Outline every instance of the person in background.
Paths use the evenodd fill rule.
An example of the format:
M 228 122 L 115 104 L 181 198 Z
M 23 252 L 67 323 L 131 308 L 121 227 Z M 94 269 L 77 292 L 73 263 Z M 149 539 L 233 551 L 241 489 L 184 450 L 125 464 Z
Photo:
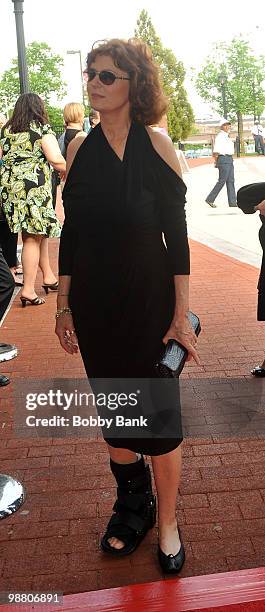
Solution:
M 0 200 L 0 325 L 12 296 L 15 284 L 19 284 L 15 279 L 15 275 L 17 268 L 17 258 L 16 254 L 17 250 L 17 235 L 13 235 L 10 231 L 3 213 Z M 16 357 L 18 352 L 16 346 L 0 342 L 0 364 Z M 5 375 L 0 373 L 0 387 L 5 386 L 10 383 L 10 379 Z M 2 114 L 0 114 L 0 131 L 7 121 L 6 117 Z M 6 256 L 10 258 L 8 264 L 6 260 Z
M 239 189 L 237 196 L 237 203 L 239 208 L 246 214 L 252 214 L 257 210 L 260 214 L 260 219 L 262 224 L 259 231 L 259 238 L 263 253 L 262 261 L 258 284 L 258 295 L 257 318 L 258 321 L 265 321 L 265 182 L 255 183 L 244 186 Z M 253 368 L 251 371 L 252 375 L 259 377 L 265 377 L 265 357 L 262 364 Z
M 0 244 L 2 249 L 3 255 L 7 263 L 14 278 L 16 285 L 22 286 L 22 283 L 16 279 L 16 274 L 18 269 L 17 250 L 17 246 L 18 234 L 12 233 L 9 228 L 6 219 L 0 200 Z M 8 119 L 2 114 L 0 114 L 0 136 L 1 134 L 1 130 L 6 123 Z M 0 159 L 0 164 L 2 161 Z
M 84 117 L 83 129 L 86 133 L 87 135 L 90 132 L 91 128 L 89 117 L 85 116 L 87 117 Z
M 0 326 L 4 315 L 8 307 L 13 294 L 15 283 L 13 276 L 5 260 L 1 246 L 0 242 Z M 16 357 L 18 352 L 16 346 L 0 342 L 0 363 L 7 361 Z M 0 387 L 5 386 L 11 381 L 8 377 L 1 373 L 0 376 Z
M 21 286 L 24 284 L 18 280 L 17 273 L 18 267 L 17 248 L 18 234 L 11 232 L 6 219 L 3 209 L 0 204 L 1 209 L 0 212 L 0 242 L 3 254 L 4 257 L 7 263 L 14 278 L 16 286 Z
M 263 127 L 258 120 L 255 120 L 254 125 L 252 129 L 252 134 L 254 138 L 255 144 L 255 151 L 256 153 L 265 155 L 264 136 L 264 131 Z
M 100 116 L 99 112 L 94 109 L 91 109 L 90 114 L 89 112 L 90 129 L 93 129 L 100 121 Z
M 231 127 L 231 122 L 226 119 L 220 120 L 220 131 L 217 135 L 214 143 L 213 156 L 215 161 L 215 165 L 219 172 L 219 177 L 217 183 L 209 194 L 206 199 L 206 203 L 213 208 L 216 208 L 215 200 L 222 188 L 226 185 L 229 207 L 236 207 L 236 194 L 235 190 L 234 167 L 233 159 L 234 149 L 234 144 L 232 140 L 229 136 L 229 132 Z
M 66 104 L 63 111 L 64 119 L 65 130 L 58 142 L 62 155 L 66 158 L 68 145 L 75 137 L 79 136 L 86 137 L 87 133 L 83 128 L 84 120 L 84 108 L 82 104 L 74 102 Z
M 60 237 L 60 224 L 56 217 L 52 202 L 51 166 L 64 174 L 66 165 L 55 136 L 47 121 L 47 116 L 43 102 L 37 94 L 33 93 L 21 94 L 16 102 L 12 116 L 1 131 L 0 144 L 0 158 L 4 161 L 0 168 L 0 195 L 5 215 L 10 229 L 12 233 L 22 232 L 23 247 L 22 252 L 22 262 L 24 277 L 24 285 L 20 299 L 23 307 L 28 303 L 32 305 L 41 305 L 46 301 L 36 295 L 35 284 L 37 270 L 39 264 L 43 275 L 43 287 L 47 294 L 49 289 L 54 290 L 58 289 L 58 283 L 50 266 L 48 248 L 48 237 Z

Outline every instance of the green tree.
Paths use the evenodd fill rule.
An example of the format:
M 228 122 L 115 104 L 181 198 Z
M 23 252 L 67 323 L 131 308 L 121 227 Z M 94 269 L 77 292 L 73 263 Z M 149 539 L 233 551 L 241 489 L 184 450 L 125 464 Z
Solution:
M 63 58 L 59 55 L 52 53 L 51 49 L 45 42 L 33 42 L 27 46 L 26 51 L 29 79 L 29 85 L 30 91 L 38 94 L 49 104 L 51 96 L 56 96 L 58 100 L 62 99 L 66 92 L 65 85 L 61 77 L 61 72 L 63 65 Z M 12 67 L 4 72 L 0 81 L 0 107 L 12 109 L 20 93 L 18 67 L 18 60 L 16 58 L 12 60 Z
M 207 58 L 203 67 L 197 76 L 195 81 L 197 90 L 200 96 L 205 100 L 211 103 L 214 108 L 222 115 L 227 115 L 232 121 L 237 117 L 239 135 L 241 144 L 241 150 L 244 151 L 243 134 L 243 115 L 251 113 L 255 118 L 261 114 L 265 105 L 265 93 L 263 85 L 264 81 L 265 57 L 255 57 L 248 42 L 240 37 L 233 39 L 230 43 L 220 42 L 214 46 L 212 54 Z
M 192 127 L 190 134 L 193 135 L 199 135 L 201 132 L 200 128 L 194 124 Z
M 63 113 L 63 109 L 58 107 L 47 105 L 46 108 L 48 116 L 49 122 L 52 126 L 54 126 L 60 130 L 61 127 L 63 130 L 64 122 Z
M 173 141 L 177 141 L 186 138 L 190 132 L 194 121 L 194 117 L 191 105 L 189 104 L 184 86 L 185 70 L 182 62 L 177 60 L 172 50 L 163 46 L 161 40 L 157 34 L 150 18 L 146 10 L 142 10 L 137 21 L 137 26 L 135 30 L 135 36 L 147 43 L 151 49 L 154 60 L 160 67 L 162 79 L 163 89 L 169 100 L 169 107 L 167 116 L 169 133 Z

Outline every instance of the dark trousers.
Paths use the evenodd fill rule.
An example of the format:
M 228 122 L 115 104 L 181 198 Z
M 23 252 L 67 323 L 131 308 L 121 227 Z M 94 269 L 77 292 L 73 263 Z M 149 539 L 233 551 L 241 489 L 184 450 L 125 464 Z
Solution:
M 12 233 L 6 220 L 5 217 L 2 217 L 0 223 L 0 246 L 3 252 L 3 255 L 9 267 L 12 268 L 17 266 L 17 249 L 18 233 Z
M 255 145 L 255 152 L 265 154 L 264 140 L 262 135 L 254 135 Z
M 12 274 L 3 255 L 2 250 L 0 246 L 0 322 L 8 306 L 12 296 L 15 285 L 15 282 Z
M 265 224 L 263 223 L 259 231 L 259 238 L 263 253 L 261 268 L 260 273 L 258 284 L 258 296 L 257 319 L 259 321 L 265 321 Z
M 213 203 L 218 195 L 222 188 L 226 185 L 228 198 L 229 206 L 237 206 L 236 201 L 237 201 L 235 189 L 234 168 L 233 160 L 232 156 L 228 155 L 219 155 L 217 161 L 216 166 L 219 172 L 219 178 L 216 184 L 212 190 L 206 198 L 206 202 Z

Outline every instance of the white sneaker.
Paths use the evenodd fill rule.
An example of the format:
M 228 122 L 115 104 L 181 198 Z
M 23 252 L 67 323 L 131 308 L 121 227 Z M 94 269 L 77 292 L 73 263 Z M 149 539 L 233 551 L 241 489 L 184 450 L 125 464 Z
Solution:
M 18 350 L 15 345 L 8 344 L 4 343 L 0 343 L 0 362 L 2 362 L 10 360 L 18 356 Z

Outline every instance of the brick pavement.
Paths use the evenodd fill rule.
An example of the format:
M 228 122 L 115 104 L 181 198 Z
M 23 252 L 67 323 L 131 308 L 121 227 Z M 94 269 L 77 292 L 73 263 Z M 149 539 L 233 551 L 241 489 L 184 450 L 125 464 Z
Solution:
M 184 444 L 183 472 L 178 503 L 178 515 L 187 554 L 187 560 L 181 575 L 189 576 L 234 570 L 264 565 L 265 523 L 265 439 L 262 429 L 263 420 L 261 396 L 264 389 L 264 381 L 252 380 L 248 371 L 263 358 L 265 351 L 265 326 L 256 322 L 256 296 L 257 270 L 192 241 L 191 246 L 192 260 L 191 308 L 200 315 L 203 331 L 200 340 L 201 366 L 188 364 L 182 376 L 184 418 L 188 436 Z M 19 439 L 12 436 L 13 384 L 1 390 L 1 434 L 0 447 L 1 471 L 12 474 L 22 480 L 27 490 L 27 500 L 18 512 L 0 523 L 1 560 L 0 565 L 0 590 L 60 590 L 70 593 L 100 589 L 134 583 L 158 580 L 163 577 L 156 559 L 157 532 L 154 528 L 134 555 L 120 560 L 110 558 L 99 552 L 99 539 L 111 510 L 115 495 L 114 481 L 109 472 L 108 460 L 103 441 L 83 438 L 54 439 L 46 438 Z M 18 358 L 3 365 L 1 369 L 15 381 L 28 378 L 84 377 L 84 370 L 79 356 L 70 357 L 61 351 L 53 331 L 56 295 L 49 293 L 45 306 L 21 308 L 18 295 L 1 329 L 1 340 L 16 343 L 21 351 Z M 56 261 L 57 245 L 54 240 L 51 248 L 53 260 Z M 247 397 L 250 402 L 245 403 L 242 418 L 241 403 Z
M 191 158 L 187 159 L 187 163 L 190 168 L 196 167 L 199 166 L 211 164 L 214 162 L 214 158 L 212 157 L 206 157 L 204 158 Z

